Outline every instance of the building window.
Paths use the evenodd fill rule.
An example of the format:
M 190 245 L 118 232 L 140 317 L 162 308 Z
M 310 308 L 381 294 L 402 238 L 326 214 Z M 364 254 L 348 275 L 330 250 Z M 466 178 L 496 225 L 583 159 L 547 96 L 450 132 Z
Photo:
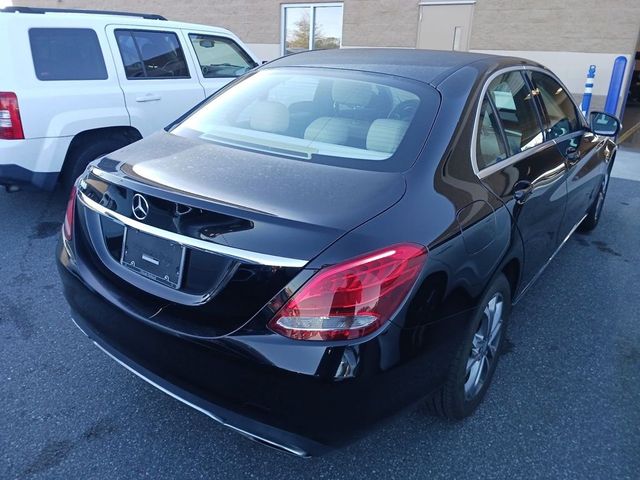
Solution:
M 342 41 L 342 31 L 343 9 L 342 3 L 315 3 L 313 4 L 286 4 L 282 6 L 282 54 L 285 55 L 315 49 L 340 48 Z

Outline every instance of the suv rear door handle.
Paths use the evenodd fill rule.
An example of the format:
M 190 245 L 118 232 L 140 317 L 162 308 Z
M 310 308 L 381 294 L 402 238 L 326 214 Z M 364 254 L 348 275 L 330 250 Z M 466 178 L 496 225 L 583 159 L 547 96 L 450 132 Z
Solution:
M 146 102 L 157 101 L 161 100 L 161 96 L 160 95 L 148 93 L 142 96 L 136 97 L 136 102 Z

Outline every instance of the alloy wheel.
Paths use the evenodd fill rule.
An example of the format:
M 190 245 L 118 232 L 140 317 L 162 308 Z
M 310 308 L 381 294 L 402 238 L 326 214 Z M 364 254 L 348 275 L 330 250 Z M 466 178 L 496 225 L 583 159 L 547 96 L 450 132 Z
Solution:
M 481 320 L 477 330 L 473 337 L 470 351 L 466 366 L 464 390 L 466 399 L 469 400 L 475 397 L 481 390 L 488 377 L 493 364 L 497 358 L 503 324 L 503 312 L 504 300 L 501 293 L 496 292 L 487 303 L 484 308 Z

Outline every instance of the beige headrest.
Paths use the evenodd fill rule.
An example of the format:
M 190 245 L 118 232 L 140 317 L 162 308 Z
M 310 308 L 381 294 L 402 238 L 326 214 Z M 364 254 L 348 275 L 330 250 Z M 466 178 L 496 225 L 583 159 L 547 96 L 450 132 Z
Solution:
M 408 127 L 409 123 L 405 121 L 392 119 L 376 119 L 371 125 L 367 134 L 366 145 L 367 149 L 382 152 L 394 153 L 404 136 Z
M 272 101 L 258 101 L 252 108 L 250 116 L 250 125 L 252 129 L 265 132 L 278 133 L 285 132 L 289 126 L 289 113 L 287 108 L 283 103 Z
M 345 80 L 337 80 L 333 82 L 332 93 L 332 98 L 335 103 L 356 107 L 364 107 L 368 106 L 373 95 L 372 87 L 369 83 Z
M 335 117 L 320 117 L 312 122 L 306 129 L 304 135 L 305 139 L 333 144 L 341 145 L 346 143 L 349 135 L 349 127 L 347 119 Z

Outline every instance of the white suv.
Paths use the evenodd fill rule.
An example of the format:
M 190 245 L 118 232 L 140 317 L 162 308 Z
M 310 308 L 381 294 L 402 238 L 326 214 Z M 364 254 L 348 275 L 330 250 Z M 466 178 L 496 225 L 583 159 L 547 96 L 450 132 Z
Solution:
M 133 13 L 8 7 L 0 10 L 0 56 L 3 60 L 0 76 L 0 184 L 15 190 L 23 183 L 51 190 L 60 179 L 64 185 L 70 185 L 90 161 L 161 129 L 226 84 L 256 66 L 259 61 L 234 34 L 222 28 L 168 21 L 160 16 Z

